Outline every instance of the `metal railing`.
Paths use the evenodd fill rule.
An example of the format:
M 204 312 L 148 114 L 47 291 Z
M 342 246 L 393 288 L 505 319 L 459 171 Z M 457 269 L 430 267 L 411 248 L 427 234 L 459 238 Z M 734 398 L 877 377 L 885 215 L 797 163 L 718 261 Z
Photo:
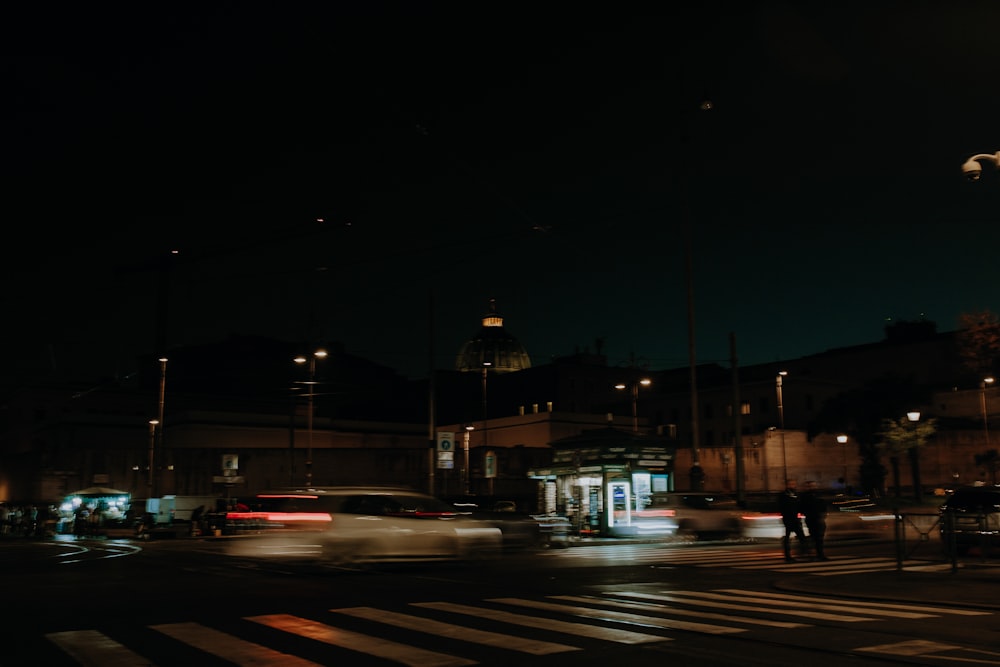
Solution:
M 895 517 L 894 536 L 897 570 L 902 570 L 906 561 L 915 559 L 938 563 L 943 562 L 950 563 L 952 572 L 958 572 L 960 562 L 974 562 L 988 563 L 1000 560 L 1000 534 L 989 526 L 989 515 L 981 512 L 975 515 L 963 514 L 960 529 L 956 520 L 956 512 L 942 512 L 936 515 L 912 513 L 904 513 L 894 510 Z

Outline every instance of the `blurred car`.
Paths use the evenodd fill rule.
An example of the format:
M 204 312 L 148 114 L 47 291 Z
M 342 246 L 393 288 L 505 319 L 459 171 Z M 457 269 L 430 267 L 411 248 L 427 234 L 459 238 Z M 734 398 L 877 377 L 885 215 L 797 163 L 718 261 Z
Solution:
M 226 524 L 239 538 L 230 541 L 233 555 L 339 564 L 398 563 L 473 560 L 498 556 L 502 547 L 502 534 L 498 528 L 461 515 L 453 506 L 429 495 L 405 488 L 359 487 L 319 487 L 304 489 L 281 489 L 257 494 L 248 504 L 248 509 L 227 512 Z
M 468 495 L 446 497 L 442 499 L 454 506 L 460 514 L 480 521 L 499 529 L 503 537 L 503 546 L 506 550 L 568 546 L 570 523 L 567 517 L 554 514 L 533 514 L 519 510 L 515 500 Z
M 839 494 L 825 497 L 828 507 L 826 540 L 892 537 L 895 517 L 893 513 L 880 510 L 868 496 L 848 496 Z M 784 528 L 780 513 L 767 511 L 748 511 L 741 514 L 741 533 L 744 538 L 751 540 L 781 539 L 784 535 Z M 808 536 L 808 528 L 804 522 L 804 517 L 800 514 L 804 530 Z
M 700 492 L 656 492 L 650 496 L 648 504 L 635 516 L 634 523 L 639 531 L 650 532 L 655 524 L 659 532 L 700 540 L 711 540 L 740 538 L 742 512 L 734 496 L 722 493 Z
M 953 547 L 956 554 L 963 555 L 975 548 L 990 550 L 1000 549 L 1000 485 L 957 487 L 940 508 L 941 519 L 939 523 L 942 542 L 948 553 Z

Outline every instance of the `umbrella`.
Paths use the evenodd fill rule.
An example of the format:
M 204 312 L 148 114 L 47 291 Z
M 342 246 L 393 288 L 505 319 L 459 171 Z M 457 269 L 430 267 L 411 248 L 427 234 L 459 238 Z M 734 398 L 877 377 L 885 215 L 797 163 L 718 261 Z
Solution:
M 95 497 L 116 496 L 125 496 L 130 495 L 130 492 L 106 487 L 93 486 L 95 487 L 88 487 L 65 495 L 70 496 Z

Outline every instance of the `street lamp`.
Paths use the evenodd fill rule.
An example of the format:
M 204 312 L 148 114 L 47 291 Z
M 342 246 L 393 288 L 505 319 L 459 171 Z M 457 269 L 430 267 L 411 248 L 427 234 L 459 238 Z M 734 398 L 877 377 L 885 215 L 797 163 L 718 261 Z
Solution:
M 848 441 L 848 436 L 843 434 L 837 436 L 837 442 L 844 447 L 842 447 L 844 463 L 843 488 L 845 495 L 847 490 L 848 470 L 848 458 L 846 445 Z
M 323 359 L 329 354 L 323 349 L 316 349 L 310 357 L 299 356 L 294 359 L 294 363 L 305 364 L 308 360 L 309 379 L 306 383 L 308 387 L 307 402 L 307 451 L 305 465 L 305 475 L 307 488 L 312 486 L 312 465 L 314 406 L 316 362 L 316 358 Z
M 989 434 L 988 413 L 986 391 L 987 384 L 991 384 L 995 381 L 993 377 L 986 377 L 981 381 L 980 388 L 981 408 L 983 420 L 983 425 L 985 442 L 987 449 L 989 446 Z
M 164 431 L 163 433 L 164 423 L 165 391 L 167 358 L 163 357 L 158 359 L 160 366 L 160 378 L 158 396 L 158 418 L 150 422 L 155 432 L 155 437 L 156 443 L 159 447 L 162 456 L 164 452 Z M 153 492 L 153 454 L 151 449 L 150 458 L 150 491 Z
M 911 471 L 913 476 L 914 496 L 917 502 L 921 502 L 922 496 L 919 466 L 919 452 L 915 441 L 909 446 L 909 451 L 911 462 Z M 910 411 L 906 413 L 907 419 L 912 425 L 918 423 L 922 414 L 918 411 Z
M 464 460 L 464 466 L 462 472 L 464 492 L 467 496 L 471 493 L 470 486 L 470 441 L 471 433 L 474 429 L 473 425 L 466 426 L 463 440 Z
M 151 498 L 155 497 L 154 488 L 154 464 L 155 446 L 157 425 L 161 422 L 157 419 L 153 419 L 148 421 L 149 427 L 149 444 L 148 461 L 149 465 L 147 487 L 148 485 L 147 497 Z
M 785 441 L 785 429 L 782 388 L 783 386 L 783 377 L 787 376 L 788 372 L 783 370 L 778 372 L 776 379 L 776 395 L 781 443 L 783 468 L 783 478 L 787 483 L 788 475 L 787 459 Z
M 978 161 L 986 161 L 992 163 L 995 168 L 1000 168 L 1000 152 L 993 154 L 977 154 L 972 156 L 965 161 L 961 168 L 963 174 L 971 181 L 978 181 L 981 175 L 982 168 Z
M 489 457 L 488 442 L 488 414 L 487 391 L 487 385 L 488 369 L 492 366 L 492 362 L 486 361 L 482 361 L 482 398 L 483 420 L 483 457 Z M 493 479 L 491 476 L 487 478 L 490 496 L 493 492 Z M 484 477 L 488 472 L 484 471 Z
M 647 378 L 643 378 L 631 384 L 632 396 L 632 416 L 633 432 L 638 432 L 638 420 L 637 407 L 639 386 L 647 387 L 651 385 L 651 380 Z M 620 390 L 624 390 L 630 386 L 623 383 L 619 383 L 615 385 L 615 389 Z

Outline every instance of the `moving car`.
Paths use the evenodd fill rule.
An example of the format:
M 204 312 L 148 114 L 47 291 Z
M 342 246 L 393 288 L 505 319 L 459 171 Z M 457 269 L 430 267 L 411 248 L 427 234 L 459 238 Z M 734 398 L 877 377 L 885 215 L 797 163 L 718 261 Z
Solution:
M 946 553 L 967 554 L 971 549 L 996 550 L 1000 549 L 1000 485 L 957 487 L 940 508 L 940 534 Z
M 498 528 L 460 515 L 453 506 L 429 495 L 405 488 L 361 487 L 319 487 L 303 489 L 281 489 L 260 493 L 248 502 L 248 510 L 228 511 L 225 522 L 239 536 L 230 542 L 233 555 L 339 564 L 395 563 L 471 560 L 498 556 L 502 547 L 502 534 Z
M 445 501 L 454 506 L 459 513 L 497 528 L 502 532 L 504 549 L 509 550 L 568 546 L 570 523 L 566 517 L 546 514 L 533 514 L 519 510 L 516 500 L 470 495 L 444 497 Z
M 641 532 L 645 522 L 655 521 L 663 526 L 662 532 L 672 533 L 676 536 L 704 540 L 740 538 L 742 511 L 734 497 L 724 493 L 698 492 L 657 492 L 652 494 L 647 505 L 642 512 L 638 512 L 635 522 Z
M 824 496 L 828 506 L 826 540 L 892 538 L 895 517 L 893 513 L 880 510 L 867 496 L 848 496 L 841 494 Z M 741 534 L 748 540 L 760 540 L 781 539 L 784 534 L 784 527 L 779 513 L 774 511 L 747 511 L 741 515 Z M 803 527 L 807 536 L 809 530 L 803 519 Z

